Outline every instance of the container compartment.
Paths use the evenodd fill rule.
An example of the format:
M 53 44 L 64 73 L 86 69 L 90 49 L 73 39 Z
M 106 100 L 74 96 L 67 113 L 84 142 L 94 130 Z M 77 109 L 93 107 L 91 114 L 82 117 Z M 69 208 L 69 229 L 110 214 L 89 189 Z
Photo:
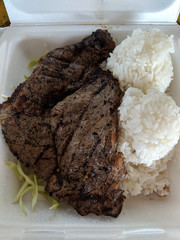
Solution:
M 27 217 L 22 213 L 18 204 L 12 204 L 12 201 L 20 186 L 18 181 L 9 168 L 5 165 L 5 161 L 14 159 L 7 146 L 1 133 L 0 138 L 0 150 L 1 154 L 0 169 L 0 239 L 24 239 L 28 240 L 51 239 L 165 239 L 179 239 L 180 233 L 180 190 L 179 186 L 180 178 L 180 144 L 176 147 L 177 151 L 174 160 L 170 163 L 169 168 L 171 183 L 171 194 L 167 197 L 158 197 L 154 195 L 147 197 L 140 196 L 127 199 L 124 204 L 123 210 L 119 217 L 115 219 L 108 217 L 98 217 L 94 215 L 90 215 L 85 217 L 79 216 L 67 203 L 62 203 L 60 208 L 56 210 L 48 210 L 49 204 L 45 199 L 40 197 L 37 205 L 33 213 L 31 213 L 31 204 L 27 195 L 24 199 L 24 205 L 28 213 Z M 73 26 L 43 26 L 15 27 L 7 28 L 0 40 L 0 91 L 1 101 L 3 100 L 2 95 L 10 96 L 13 91 L 13 86 L 17 86 L 20 82 L 24 80 L 24 75 L 30 75 L 31 70 L 27 68 L 29 61 L 37 58 L 46 52 L 46 45 L 50 51 L 55 48 L 74 43 L 81 40 L 85 36 L 91 34 L 91 32 L 99 28 L 107 28 L 117 43 L 122 41 L 126 36 L 131 34 L 134 29 L 139 27 L 145 30 L 152 28 L 152 25 L 130 25 L 110 26 L 106 27 L 102 26 L 84 25 Z M 180 37 L 179 26 L 174 26 L 160 25 L 156 27 L 169 34 L 174 34 L 175 54 L 172 54 L 174 69 L 174 79 L 170 87 L 170 92 L 178 105 L 180 105 L 180 96 L 179 92 L 180 86 L 180 70 L 178 66 L 180 57 Z

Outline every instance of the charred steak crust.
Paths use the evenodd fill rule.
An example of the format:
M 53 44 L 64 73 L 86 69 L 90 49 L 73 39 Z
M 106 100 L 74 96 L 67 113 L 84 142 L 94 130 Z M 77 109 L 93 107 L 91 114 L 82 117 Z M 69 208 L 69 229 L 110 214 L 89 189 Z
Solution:
M 10 98 L 2 104 L 0 106 L 0 120 L 6 118 L 8 113 L 12 116 L 12 113 L 23 112 L 28 113 L 37 110 L 35 109 L 42 111 L 42 108 L 50 108 L 65 97 L 80 88 L 87 79 L 82 77 L 86 71 L 85 70 L 92 67 L 96 67 L 109 56 L 109 53 L 113 51 L 115 44 L 112 38 L 108 32 L 104 30 L 97 30 L 91 34 L 91 35 L 80 42 L 63 48 L 58 48 L 50 52 L 42 59 L 29 78 L 23 83 L 18 86 Z
M 67 199 L 70 204 L 76 209 L 79 214 L 84 215 L 91 213 L 99 215 L 107 215 L 117 217 L 121 210 L 124 198 L 121 190 L 118 184 L 123 180 L 124 174 L 124 167 L 122 154 L 116 152 L 117 142 L 118 117 L 117 109 L 120 104 L 120 100 L 122 95 L 119 88 L 118 81 L 113 78 L 111 74 L 98 68 L 91 72 L 88 78 L 87 84 L 83 86 L 73 94 L 67 97 L 62 101 L 56 104 L 51 111 L 51 128 L 57 150 L 58 168 L 57 173 L 52 176 L 47 184 L 46 189 L 56 200 Z
M 0 105 L 0 118 L 3 134 L 10 149 L 13 153 L 30 172 L 47 181 L 46 189 L 56 200 L 66 199 L 76 209 L 79 214 L 84 215 L 92 213 L 117 217 L 121 210 L 124 198 L 121 190 L 118 184 L 123 180 L 124 174 L 124 170 L 123 157 L 121 153 L 116 153 L 118 119 L 117 112 L 117 108 L 120 104 L 121 94 L 117 80 L 113 78 L 111 74 L 96 67 L 108 57 L 110 52 L 114 49 L 115 45 L 108 31 L 98 30 L 77 44 L 55 49 L 45 56 L 34 70 L 32 74 L 24 83 L 19 85 L 11 96 L 7 101 Z
M 115 45 L 113 40 L 108 32 L 103 30 L 97 30 L 88 37 L 78 43 L 62 48 L 58 48 L 52 51 L 45 56 L 34 70 L 31 76 L 23 83 L 18 86 L 10 98 L 2 104 L 0 106 L 0 120 L 2 127 L 2 132 L 9 147 L 12 152 L 30 172 L 35 174 L 43 179 L 48 179 L 51 175 L 57 164 L 56 157 L 56 149 L 51 131 L 50 120 L 50 110 L 55 104 L 74 92 L 82 86 L 83 86 L 88 79 L 87 77 L 92 68 L 98 65 L 108 57 L 110 52 L 114 49 Z

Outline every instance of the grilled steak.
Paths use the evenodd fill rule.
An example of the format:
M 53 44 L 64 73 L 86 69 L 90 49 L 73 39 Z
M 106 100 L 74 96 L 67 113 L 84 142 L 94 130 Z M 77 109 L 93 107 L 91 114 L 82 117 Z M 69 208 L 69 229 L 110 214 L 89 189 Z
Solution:
M 98 30 L 88 37 L 76 44 L 62 48 L 55 49 L 46 55 L 40 62 L 29 78 L 24 83 L 19 85 L 9 99 L 0 106 L 0 118 L 2 126 L 2 131 L 6 141 L 10 149 L 30 172 L 44 179 L 48 179 L 56 166 L 56 150 L 51 132 L 50 119 L 50 110 L 55 104 L 74 92 L 85 84 L 89 71 L 108 57 L 110 52 L 114 49 L 115 45 L 108 31 Z
M 54 138 L 57 151 L 58 167 L 55 174 L 49 179 L 46 189 L 56 200 L 67 199 L 70 204 L 82 215 L 86 215 L 93 212 L 97 215 L 105 215 L 117 217 L 121 211 L 123 200 L 122 192 L 119 187 L 119 182 L 122 181 L 124 174 L 123 158 L 121 154 L 116 152 L 117 138 L 118 120 L 117 109 L 120 103 L 121 94 L 119 88 L 118 81 L 111 76 L 110 72 L 106 72 L 98 68 L 87 77 L 89 82 L 74 93 L 55 105 L 51 111 L 51 119 L 52 133 Z

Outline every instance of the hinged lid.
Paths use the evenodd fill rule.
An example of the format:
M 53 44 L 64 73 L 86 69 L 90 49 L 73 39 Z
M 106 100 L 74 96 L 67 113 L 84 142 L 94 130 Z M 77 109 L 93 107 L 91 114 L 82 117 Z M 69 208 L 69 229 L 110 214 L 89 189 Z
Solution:
M 132 0 L 65 0 L 33 0 L 29 1 L 19 0 L 4 0 L 10 19 L 12 24 L 43 24 L 47 23 L 74 24 L 114 24 L 147 23 L 176 23 L 180 7 L 180 0 L 138 0 L 134 1 Z

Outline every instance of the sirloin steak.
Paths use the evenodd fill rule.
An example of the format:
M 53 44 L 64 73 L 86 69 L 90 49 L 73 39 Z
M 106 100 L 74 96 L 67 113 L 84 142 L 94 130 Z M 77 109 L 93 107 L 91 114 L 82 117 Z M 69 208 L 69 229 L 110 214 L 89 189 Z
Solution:
M 56 104 L 51 111 L 51 127 L 57 151 L 58 167 L 55 174 L 50 178 L 46 188 L 50 195 L 58 201 L 62 199 L 67 199 L 70 204 L 76 209 L 79 214 L 84 215 L 91 213 L 98 215 L 106 215 L 114 217 L 118 216 L 121 210 L 124 198 L 121 190 L 118 184 L 123 180 L 124 174 L 124 167 L 122 154 L 116 152 L 118 132 L 118 120 L 117 109 L 119 106 L 122 95 L 119 88 L 118 81 L 112 77 L 110 73 L 97 68 L 88 76 L 87 84 L 82 87 L 73 94 L 67 97 L 62 101 Z
M 48 53 L 39 63 L 29 78 L 24 83 L 19 85 L 9 99 L 0 105 L 0 120 L 2 127 L 2 132 L 9 147 L 12 152 L 30 172 L 35 174 L 45 180 L 49 178 L 53 172 L 57 164 L 56 159 L 56 150 L 51 131 L 51 127 L 50 110 L 55 104 L 74 92 L 82 86 L 84 85 L 88 78 L 87 77 L 92 68 L 98 65 L 108 57 L 110 52 L 114 49 L 115 45 L 113 40 L 108 32 L 103 30 L 97 30 L 88 37 L 78 43 L 62 48 L 58 48 Z

